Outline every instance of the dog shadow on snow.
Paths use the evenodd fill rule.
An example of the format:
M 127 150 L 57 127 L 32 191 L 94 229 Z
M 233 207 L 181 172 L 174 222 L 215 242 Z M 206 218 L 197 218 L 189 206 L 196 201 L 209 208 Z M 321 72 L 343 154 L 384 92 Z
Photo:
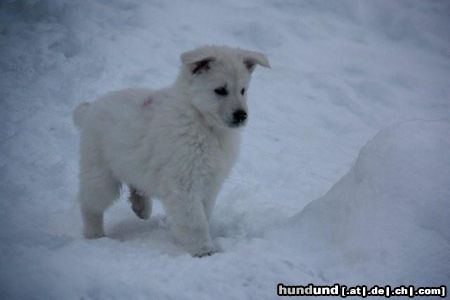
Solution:
M 168 254 L 172 256 L 176 256 L 185 254 L 182 248 L 176 244 L 170 234 L 170 230 L 166 216 L 161 214 L 152 215 L 149 220 L 142 220 L 130 215 L 118 217 L 114 216 L 106 225 L 106 237 L 114 241 L 130 245 L 131 247 L 138 248 L 145 247 L 150 251 L 159 254 Z
M 161 234 L 165 234 L 169 233 L 169 226 L 165 215 L 158 214 L 158 215 L 153 216 L 148 220 L 141 220 L 136 218 L 130 217 L 124 218 L 120 220 L 111 221 L 109 225 L 106 230 L 107 232 L 107 236 L 112 239 L 123 241 L 152 238 Z
M 158 252 L 176 256 L 186 254 L 182 247 L 176 242 L 171 234 L 169 221 L 164 213 L 160 213 L 153 215 L 147 220 L 138 219 L 131 213 L 116 215 L 110 216 L 109 220 L 106 225 L 106 234 L 107 238 L 117 241 L 122 242 L 142 244 L 151 244 L 151 248 Z M 218 252 L 226 252 L 228 248 L 242 239 L 247 240 L 251 239 L 251 233 L 244 234 L 245 230 L 246 219 L 245 214 L 241 214 L 236 211 L 232 212 L 229 208 L 225 208 L 226 211 L 216 212 L 220 214 L 226 212 L 227 218 L 217 216 L 211 220 L 211 236 L 217 248 Z M 223 245 L 224 242 L 227 246 Z

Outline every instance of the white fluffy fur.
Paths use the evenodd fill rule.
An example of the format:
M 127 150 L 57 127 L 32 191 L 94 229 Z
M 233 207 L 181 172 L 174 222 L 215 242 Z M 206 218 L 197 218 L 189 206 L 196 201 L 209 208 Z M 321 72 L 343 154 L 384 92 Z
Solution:
M 151 198 L 161 198 L 168 215 L 174 235 L 192 255 L 201 256 L 213 253 L 214 249 L 209 233 L 208 221 L 221 186 L 237 157 L 239 148 L 241 126 L 231 126 L 234 112 L 239 108 L 247 112 L 246 93 L 241 94 L 242 87 L 247 90 L 254 64 L 270 66 L 264 54 L 227 47 L 208 46 L 181 54 L 182 66 L 180 74 L 173 85 L 161 90 L 140 89 L 134 88 L 110 93 L 93 102 L 80 104 L 74 112 L 73 120 L 81 132 L 80 186 L 79 197 L 84 226 L 84 235 L 88 238 L 104 237 L 103 222 L 103 213 L 117 197 L 122 183 L 129 185 L 133 194 L 142 196 L 132 198 L 133 208 L 144 209 L 145 213 L 135 212 L 142 217 L 147 217 L 151 212 Z M 227 85 L 228 96 L 215 95 L 214 89 Z M 193 75 L 193 70 L 204 60 L 208 62 Z

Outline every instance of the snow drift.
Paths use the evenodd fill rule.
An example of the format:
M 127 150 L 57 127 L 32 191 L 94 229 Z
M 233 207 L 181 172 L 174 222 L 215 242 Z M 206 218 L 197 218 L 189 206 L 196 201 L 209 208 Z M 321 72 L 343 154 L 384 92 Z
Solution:
M 363 282 L 375 284 L 398 284 L 441 285 L 450 279 L 450 268 L 448 264 L 450 255 L 450 123 L 441 121 L 410 121 L 390 127 L 382 131 L 363 147 L 352 169 L 342 178 L 321 198 L 312 202 L 300 213 L 293 217 L 285 231 L 277 232 L 287 243 L 312 256 L 324 279 L 329 282 L 349 282 L 355 284 Z

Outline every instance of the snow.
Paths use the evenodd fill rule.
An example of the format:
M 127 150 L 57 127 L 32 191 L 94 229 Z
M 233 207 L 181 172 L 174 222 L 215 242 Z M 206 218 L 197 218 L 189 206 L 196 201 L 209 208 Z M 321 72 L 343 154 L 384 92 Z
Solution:
M 392 284 L 441 285 L 450 283 L 450 118 L 450 4 L 446 1 L 268 1 L 121 1 L 80 1 L 2 1 L 0 9 L 0 295 L 4 298 L 80 299 L 128 298 L 141 299 L 275 299 L 277 283 L 292 284 Z M 204 44 L 225 44 L 265 52 L 270 59 L 272 70 L 256 69 L 250 91 L 250 120 L 245 132 L 241 157 L 220 194 L 211 225 L 214 243 L 222 250 L 213 256 L 195 260 L 174 244 L 161 206 L 157 205 L 151 221 L 137 220 L 125 200 L 127 192 L 106 214 L 106 238 L 94 241 L 82 239 L 80 217 L 75 199 L 77 190 L 78 134 L 71 121 L 71 112 L 78 103 L 91 100 L 108 91 L 129 86 L 163 87 L 174 80 L 178 70 L 180 53 Z
M 356 285 L 363 278 L 371 283 L 398 284 L 437 285 L 448 282 L 450 271 L 448 264 L 450 256 L 450 237 L 448 229 L 450 225 L 450 123 L 443 121 L 410 121 L 391 126 L 383 130 L 362 148 L 354 165 L 324 196 L 310 203 L 298 214 L 293 217 L 283 228 L 269 234 L 287 246 L 301 251 L 322 275 L 329 282 L 339 281 L 350 282 Z

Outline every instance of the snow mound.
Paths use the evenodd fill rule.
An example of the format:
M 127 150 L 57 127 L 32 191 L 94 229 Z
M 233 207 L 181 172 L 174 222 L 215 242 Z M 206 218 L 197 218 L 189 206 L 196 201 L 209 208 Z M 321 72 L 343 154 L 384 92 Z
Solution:
M 306 254 L 322 271 L 322 276 L 325 281 L 336 282 L 367 282 L 393 284 L 431 284 L 440 285 L 450 280 L 450 269 L 447 263 L 450 259 L 450 123 L 441 121 L 410 121 L 383 130 L 363 147 L 352 169 L 342 178 L 322 197 L 306 206 L 304 210 L 292 218 L 288 228 L 285 232 L 276 232 L 277 236 Z

